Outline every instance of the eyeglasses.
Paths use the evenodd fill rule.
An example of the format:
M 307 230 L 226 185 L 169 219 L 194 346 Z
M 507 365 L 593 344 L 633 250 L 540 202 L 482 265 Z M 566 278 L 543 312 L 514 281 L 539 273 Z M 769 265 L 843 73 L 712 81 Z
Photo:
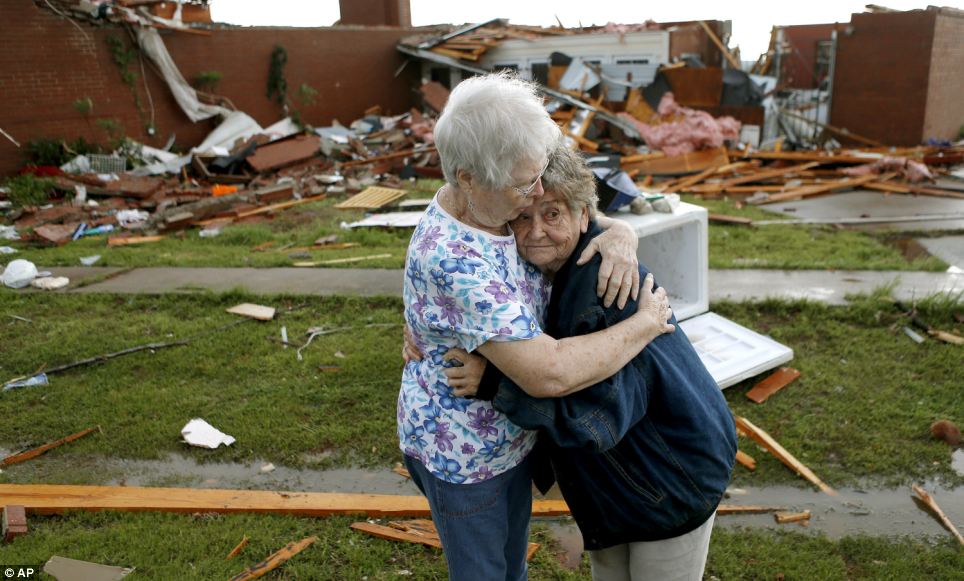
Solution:
M 515 186 L 511 186 L 513 190 L 514 190 L 522 196 L 522 198 L 527 198 L 534 190 L 536 186 L 540 180 L 543 176 L 547 169 L 549 164 L 549 160 L 547 159 L 546 163 L 535 180 L 526 188 L 522 188 Z

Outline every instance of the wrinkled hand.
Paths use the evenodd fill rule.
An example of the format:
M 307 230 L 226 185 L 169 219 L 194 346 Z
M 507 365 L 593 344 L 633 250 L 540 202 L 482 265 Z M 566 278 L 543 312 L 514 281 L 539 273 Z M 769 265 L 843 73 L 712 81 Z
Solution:
M 451 360 L 458 361 L 461 365 L 444 369 L 444 373 L 448 378 L 448 383 L 456 396 L 466 398 L 472 397 L 477 393 L 487 362 L 484 357 L 471 354 L 460 348 L 452 348 L 447 351 L 443 357 L 446 361 Z
M 577 265 L 581 265 L 589 261 L 598 252 L 602 259 L 597 284 L 597 296 L 603 297 L 603 305 L 608 308 L 615 300 L 619 309 L 624 308 L 630 295 L 635 299 L 639 296 L 640 284 L 637 254 L 638 238 L 633 228 L 621 221 L 616 221 L 611 227 L 590 242 L 577 261 Z
M 421 361 L 423 358 L 423 354 L 419 349 L 409 326 L 406 324 L 403 331 L 404 340 L 403 344 L 402 353 L 403 361 L 407 364 L 412 361 Z
M 637 314 L 643 314 L 650 319 L 654 332 L 654 337 L 667 333 L 675 332 L 675 326 L 667 321 L 672 317 L 672 311 L 665 288 L 661 287 L 653 292 L 654 276 L 650 273 L 645 278 L 639 300 Z

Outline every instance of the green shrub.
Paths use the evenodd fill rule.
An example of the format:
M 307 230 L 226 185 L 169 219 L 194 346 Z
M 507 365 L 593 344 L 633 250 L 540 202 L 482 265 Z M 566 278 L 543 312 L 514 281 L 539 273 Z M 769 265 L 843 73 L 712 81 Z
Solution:
M 40 205 L 46 202 L 53 187 L 53 180 L 44 178 L 39 178 L 30 174 L 12 177 L 6 180 L 3 185 L 8 191 L 8 199 L 12 202 L 14 207 L 18 207 Z

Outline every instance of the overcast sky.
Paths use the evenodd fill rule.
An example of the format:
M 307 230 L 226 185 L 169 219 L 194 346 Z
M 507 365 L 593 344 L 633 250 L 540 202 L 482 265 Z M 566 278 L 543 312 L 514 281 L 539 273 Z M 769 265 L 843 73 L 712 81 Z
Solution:
M 867 0 L 805 0 L 764 2 L 743 0 L 681 0 L 657 2 L 642 2 L 630 0 L 554 0 L 550 1 L 500 0 L 461 2 L 450 0 L 411 0 L 412 23 L 416 26 L 444 23 L 454 24 L 475 23 L 495 18 L 508 18 L 512 24 L 556 25 L 556 16 L 566 27 L 614 22 L 623 24 L 644 22 L 649 19 L 666 22 L 704 19 L 731 20 L 733 33 L 730 46 L 740 46 L 743 60 L 755 60 L 767 47 L 772 25 L 849 22 L 851 13 L 864 11 Z M 211 0 L 212 17 L 217 21 L 248 26 L 329 26 L 339 19 L 339 0 Z M 927 8 L 928 1 L 879 0 L 883 6 L 904 10 Z M 964 0 L 954 0 L 935 4 L 964 9 Z

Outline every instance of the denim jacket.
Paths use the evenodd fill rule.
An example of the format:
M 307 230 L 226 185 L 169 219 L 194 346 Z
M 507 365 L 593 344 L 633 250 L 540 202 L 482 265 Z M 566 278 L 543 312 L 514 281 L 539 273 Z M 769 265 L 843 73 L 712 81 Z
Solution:
M 509 380 L 502 377 L 492 403 L 520 427 L 539 430 L 560 488 L 584 537 L 585 548 L 593 550 L 630 542 L 661 540 L 685 534 L 701 526 L 717 508 L 730 478 L 736 451 L 735 423 L 721 392 L 682 330 L 656 338 L 613 377 L 563 398 L 533 398 Z M 557 339 L 587 334 L 607 328 L 636 313 L 637 305 L 632 299 L 624 310 L 603 307 L 595 292 L 600 256 L 579 267 L 574 263 L 590 240 L 602 232 L 593 222 L 568 261 L 555 276 L 548 310 L 546 332 Z M 648 272 L 640 267 L 641 280 Z

